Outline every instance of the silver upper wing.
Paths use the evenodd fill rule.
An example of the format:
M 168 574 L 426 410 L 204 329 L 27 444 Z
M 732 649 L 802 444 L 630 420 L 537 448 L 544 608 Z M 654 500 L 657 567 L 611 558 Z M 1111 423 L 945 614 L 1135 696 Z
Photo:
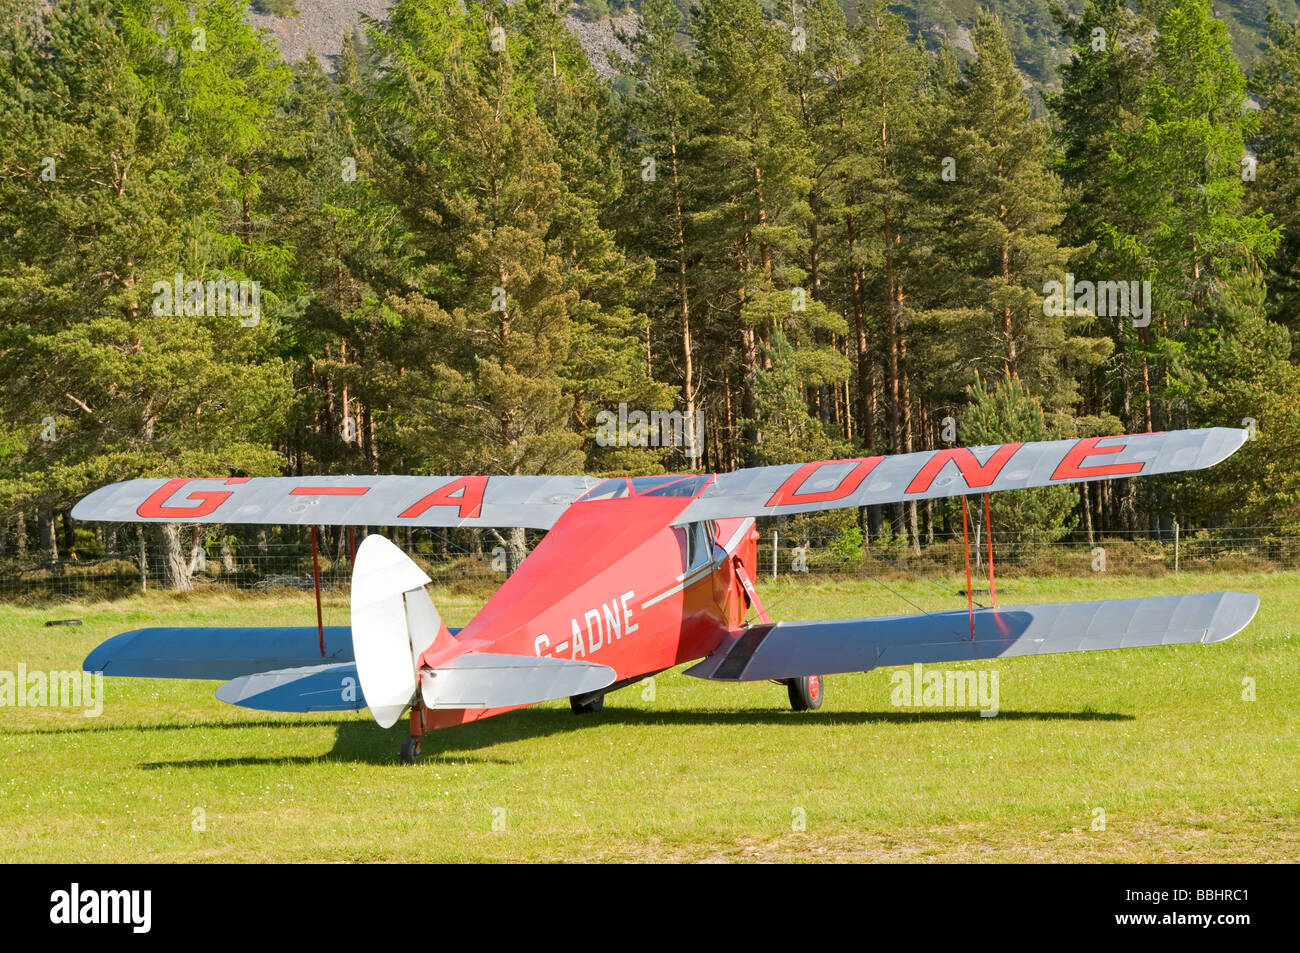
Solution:
M 942 449 L 900 455 L 751 468 L 720 474 L 676 520 L 678 524 L 710 519 L 783 515 L 843 507 L 872 505 L 1135 476 L 1145 476 L 1210 467 L 1234 453 L 1246 441 L 1248 432 L 1228 427 L 1109 437 Z
M 710 519 L 783 515 L 810 511 L 1166 473 L 1210 467 L 1235 452 L 1247 438 L 1246 430 L 1213 428 L 1113 437 L 942 449 L 902 455 L 751 468 L 717 475 L 676 520 L 679 524 Z M 95 490 L 72 509 L 73 518 L 90 521 L 403 526 L 514 526 L 549 529 L 567 506 L 603 481 L 595 476 L 360 476 L 181 479 L 136 479 Z
M 569 504 L 600 482 L 599 478 L 582 476 L 357 476 L 184 479 L 136 479 L 98 489 L 77 503 L 71 512 L 74 519 L 110 522 L 161 522 L 383 526 L 476 526 L 550 528 Z

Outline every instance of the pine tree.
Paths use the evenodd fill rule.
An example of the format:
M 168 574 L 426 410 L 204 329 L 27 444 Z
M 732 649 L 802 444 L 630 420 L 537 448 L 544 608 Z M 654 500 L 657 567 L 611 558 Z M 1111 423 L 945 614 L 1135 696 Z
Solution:
M 909 216 L 909 185 L 921 172 L 918 150 L 918 101 L 931 105 L 923 90 L 924 52 L 909 39 L 903 20 L 880 2 L 864 8 L 861 22 L 854 35 L 859 65 L 844 79 L 845 101 L 837 138 L 848 158 L 844 175 L 843 258 L 847 266 L 848 302 L 854 325 L 858 411 L 864 450 L 904 453 L 917 449 L 908 331 L 905 327 L 905 261 L 911 250 L 902 244 Z M 920 546 L 916 503 L 894 506 L 894 533 L 906 537 L 914 550 Z M 879 534 L 879 514 L 870 514 L 868 536 Z M 877 411 L 877 381 L 883 401 L 883 414 Z
M 849 160 L 842 129 L 848 107 L 845 81 L 852 71 L 856 50 L 848 32 L 845 14 L 837 0 L 814 0 L 804 12 L 792 5 L 791 41 L 786 55 L 788 80 L 802 130 L 811 150 L 812 168 L 804 224 L 805 238 L 795 250 L 797 263 L 805 274 L 806 300 L 821 305 L 834 315 L 850 313 L 845 296 L 836 293 L 844 284 L 833 263 L 837 227 L 844 217 L 843 171 Z M 834 364 L 833 374 L 818 374 L 819 380 L 807 389 L 809 413 L 843 441 L 852 437 L 852 413 L 847 367 L 849 336 L 838 318 L 833 330 L 815 326 L 811 333 L 828 371 Z
M 645 288 L 644 299 L 651 321 L 652 340 L 661 343 L 652 353 L 652 362 L 669 380 L 680 381 L 682 413 L 693 421 L 699 408 L 701 386 L 692 309 L 696 258 L 693 250 L 692 213 L 696 206 L 695 171 L 701 160 L 699 139 L 706 103 L 695 86 L 692 61 L 676 42 L 683 20 L 675 0 L 648 0 L 641 6 L 638 33 L 621 38 L 630 55 L 619 67 L 635 83 L 621 109 L 625 131 L 623 151 L 628 182 L 616 207 L 620 240 L 654 262 L 657 280 Z M 720 460 L 707 463 L 721 469 Z
M 1130 133 L 1141 128 L 1146 88 L 1153 66 L 1154 25 L 1145 12 L 1131 10 L 1120 0 L 1090 0 L 1077 19 L 1061 16 L 1061 26 L 1071 44 L 1071 60 L 1061 68 L 1063 90 L 1050 101 L 1063 147 L 1059 166 L 1066 185 L 1068 204 L 1060 230 L 1065 242 L 1078 248 L 1072 257 L 1072 270 L 1088 277 L 1133 278 L 1131 266 L 1111 241 L 1117 227 L 1135 232 L 1142 224 L 1117 196 L 1114 179 L 1107 173 L 1115 151 L 1135 146 Z M 1084 381 L 1083 415 L 1104 416 L 1113 410 L 1122 422 L 1113 430 L 1146 430 L 1149 386 L 1148 353 L 1128 314 L 1099 318 L 1090 328 L 1092 336 L 1112 340 L 1114 353 Z M 1133 480 L 1079 487 L 1086 527 L 1091 535 L 1092 502 L 1119 495 L 1128 528 L 1136 528 L 1136 485 Z M 1104 435 L 1105 427 L 1079 436 Z
M 1187 373 L 1179 354 L 1188 329 L 1204 320 L 1223 279 L 1250 263 L 1268 259 L 1279 238 L 1260 211 L 1243 215 L 1244 190 L 1241 161 L 1256 121 L 1254 113 L 1245 109 L 1245 80 L 1234 58 L 1224 24 L 1212 16 L 1207 0 L 1169 0 L 1158 16 L 1153 65 L 1142 96 L 1141 125 L 1122 132 L 1108 173 L 1123 210 L 1121 220 L 1104 225 L 1105 236 L 1122 264 L 1152 281 L 1153 299 L 1151 325 L 1140 329 L 1147 358 L 1143 375 L 1143 422 L 1148 429 L 1185 425 L 1187 418 L 1174 402 L 1187 398 Z
M 1300 368 L 1294 363 L 1291 337 L 1285 327 L 1270 320 L 1263 273 L 1260 267 L 1247 267 L 1224 278 L 1222 291 L 1210 301 L 1208 321 L 1199 322 L 1189 331 L 1187 365 L 1192 375 L 1190 416 L 1194 421 L 1248 428 L 1252 439 L 1239 451 L 1212 470 L 1169 481 L 1169 509 L 1187 526 L 1229 522 L 1282 527 L 1282 532 L 1293 533 L 1300 527 L 1300 477 L 1294 465 L 1296 447 L 1300 445 L 1300 422 L 1295 411 L 1300 404 Z
M 28 496 L 43 514 L 45 536 L 53 515 L 95 486 L 138 475 L 275 473 L 283 459 L 271 448 L 287 393 L 287 371 L 266 352 L 267 326 L 245 327 L 238 316 L 204 306 L 193 297 L 213 275 L 206 251 L 222 244 L 200 202 L 218 191 L 194 169 L 216 169 L 208 157 L 195 160 L 197 142 L 147 79 L 160 47 L 135 42 L 130 12 L 102 3 L 56 5 L 47 17 L 48 39 L 19 75 L 6 71 L 1 99 L 24 98 L 19 89 L 31 91 L 25 112 L 33 158 L 49 157 L 47 179 L 17 168 L 0 182 L 2 215 L 12 216 L 14 241 L 6 251 L 15 263 L 0 306 L 6 340 L 0 356 L 14 405 L 55 423 L 56 439 L 30 442 L 23 462 Z M 182 589 L 189 583 L 177 527 L 163 524 L 157 530 L 170 583 Z M 176 273 L 187 282 L 179 301 L 172 291 Z
M 1271 262 L 1267 284 L 1272 314 L 1294 332 L 1300 329 L 1300 22 L 1286 23 L 1276 10 L 1269 10 L 1269 44 L 1253 70 L 1250 87 L 1253 94 L 1262 103 L 1258 131 L 1253 144 L 1258 162 L 1253 181 L 1247 185 L 1248 203 L 1271 216 L 1271 224 L 1283 231 L 1278 253 Z M 1249 157 L 1242 159 L 1246 169 L 1250 168 Z
M 675 456 L 678 464 L 685 460 L 680 455 L 647 453 L 641 448 L 602 447 L 594 438 L 597 413 L 625 404 L 646 409 L 672 409 L 672 388 L 652 380 L 649 317 L 634 306 L 654 276 L 653 262 L 631 263 L 603 218 L 604 209 L 618 204 L 624 181 L 619 155 L 618 122 L 609 96 L 580 43 L 567 28 L 562 14 L 568 9 L 549 0 L 526 0 L 510 8 L 520 41 L 517 68 L 520 81 L 535 90 L 537 115 L 555 146 L 554 154 L 561 170 L 561 188 L 547 239 L 564 264 L 563 281 L 576 298 L 572 307 L 573 338 L 563 375 L 566 393 L 573 398 L 573 425 L 586 439 L 586 465 L 592 471 L 655 472 L 662 468 L 658 456 Z
M 939 219 L 930 261 L 922 263 L 931 281 L 945 286 L 935 303 L 948 310 L 952 332 L 959 335 L 957 376 L 966 377 L 983 366 L 991 374 L 1016 376 L 1053 411 L 1072 406 L 1077 397 L 1076 379 L 1062 359 L 1068 353 L 1100 360 L 1097 340 L 1077 337 L 1066 316 L 1044 313 L 1045 282 L 1064 279 L 1068 254 L 1053 235 L 1063 208 L 1061 183 L 1051 168 L 1053 159 L 1045 123 L 1031 118 L 1031 109 L 999 22 L 989 14 L 982 15 L 971 35 L 979 56 L 966 66 L 954 96 L 949 120 L 940 133 L 953 169 L 953 182 L 941 182 L 944 213 Z
M 1005 374 L 990 389 L 978 376 L 968 391 L 969 401 L 962 418 L 961 433 L 963 443 L 978 446 L 1057 439 L 1060 435 L 1050 429 L 1040 401 L 1022 382 Z M 1075 493 L 1070 487 L 1045 487 L 990 495 L 989 506 L 992 529 L 1000 545 L 1010 544 L 1014 547 L 1055 542 L 1072 528 L 1071 514 L 1075 504 Z M 973 520 L 984 523 L 979 496 L 970 496 L 968 500 Z
M 708 0 L 692 10 L 692 29 L 699 42 L 699 90 L 714 108 L 700 141 L 707 161 L 698 178 L 703 209 L 694 216 L 709 276 L 703 293 L 724 330 L 729 325 L 738 343 L 737 360 L 726 377 L 732 387 L 739 383 L 743 463 L 752 464 L 767 458 L 761 436 L 771 414 L 791 411 L 790 400 L 759 406 L 758 376 L 774 370 L 774 342 L 777 330 L 793 347 L 809 352 L 804 367 L 818 367 L 817 375 L 800 386 L 843 378 L 848 369 L 818 339 L 819 332 L 844 333 L 843 319 L 816 300 L 804 302 L 793 290 L 807 279 L 798 263 L 812 170 L 811 149 L 791 101 L 782 60 L 790 40 L 785 30 L 766 19 L 757 0 Z M 802 422 L 776 420 L 775 425 L 801 430 Z

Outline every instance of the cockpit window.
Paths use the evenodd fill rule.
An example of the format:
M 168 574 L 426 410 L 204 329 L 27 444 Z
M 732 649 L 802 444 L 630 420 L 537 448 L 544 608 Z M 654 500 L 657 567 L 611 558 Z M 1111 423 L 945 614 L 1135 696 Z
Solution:
M 633 494 L 638 496 L 645 495 L 662 495 L 655 492 L 657 489 L 664 488 L 666 484 L 677 482 L 685 478 L 680 476 L 672 475 L 664 475 L 660 476 L 648 476 L 631 478 Z
M 629 480 L 625 478 L 611 478 L 600 483 L 586 494 L 579 499 L 583 501 L 603 500 L 624 497 L 629 495 Z
M 682 549 L 684 574 L 690 574 L 710 564 L 713 558 L 713 545 L 715 525 L 710 521 L 701 521 L 673 528 Z
M 668 481 L 648 490 L 643 495 L 654 497 L 694 497 L 713 476 L 706 474 L 693 476 L 678 476 L 658 478 L 640 478 L 644 479 L 655 479 Z M 633 480 L 634 487 L 638 480 Z
M 598 484 L 579 500 L 584 501 L 606 500 L 629 496 L 662 497 L 695 497 L 712 478 L 710 474 L 698 475 L 667 475 L 608 479 Z

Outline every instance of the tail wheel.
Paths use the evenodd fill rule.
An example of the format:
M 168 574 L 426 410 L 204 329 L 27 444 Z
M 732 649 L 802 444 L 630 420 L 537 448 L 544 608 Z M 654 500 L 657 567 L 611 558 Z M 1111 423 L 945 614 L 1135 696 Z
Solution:
M 420 754 L 420 740 L 414 737 L 408 736 L 404 741 L 400 750 L 400 756 L 403 763 L 410 764 L 414 764 L 419 760 Z
M 589 696 L 573 696 L 570 698 L 571 708 L 575 715 L 591 714 L 599 712 L 603 709 L 604 695 L 600 694 L 593 698 Z
M 820 708 L 823 702 L 824 684 L 822 676 L 815 675 L 789 679 L 786 683 L 790 702 L 792 709 L 796 711 L 816 710 Z

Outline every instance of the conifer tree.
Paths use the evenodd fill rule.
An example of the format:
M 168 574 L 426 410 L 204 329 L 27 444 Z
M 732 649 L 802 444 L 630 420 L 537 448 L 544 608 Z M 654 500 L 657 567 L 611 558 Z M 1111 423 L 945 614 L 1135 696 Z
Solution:
M 661 344 L 653 351 L 654 363 L 669 380 L 680 382 L 681 410 L 688 419 L 694 419 L 700 404 L 702 374 L 709 373 L 699 364 L 698 317 L 693 312 L 696 255 L 691 215 L 696 208 L 695 181 L 701 158 L 699 139 L 706 103 L 695 86 L 692 60 L 676 41 L 684 20 L 675 0 L 647 0 L 641 7 L 637 33 L 622 38 L 629 57 L 618 66 L 635 83 L 621 109 L 625 132 L 623 149 L 627 182 L 617 206 L 618 232 L 625 244 L 654 262 L 656 278 L 642 296 L 650 316 L 653 339 Z M 721 461 L 709 461 L 709 465 L 721 469 Z
M 1271 215 L 1271 224 L 1282 230 L 1280 248 L 1272 261 L 1267 276 L 1267 289 L 1273 316 L 1294 332 L 1300 329 L 1300 22 L 1287 23 L 1276 10 L 1269 10 L 1269 45 L 1256 64 L 1251 77 L 1250 91 L 1261 103 L 1259 126 L 1253 145 L 1258 158 L 1252 182 L 1247 182 L 1248 204 Z M 1245 157 L 1245 168 L 1250 172 L 1250 160 Z
M 31 442 L 23 465 L 29 494 L 47 521 L 93 487 L 134 476 L 276 472 L 283 458 L 272 448 L 287 391 L 286 368 L 266 352 L 267 330 L 258 311 L 237 314 L 212 307 L 213 260 L 205 253 L 222 242 L 201 202 L 217 191 L 195 170 L 217 166 L 190 160 L 202 147 L 148 78 L 158 47 L 136 42 L 129 28 L 133 11 L 100 2 L 55 5 L 43 22 L 49 34 L 21 73 L 6 71 L 0 99 L 27 97 L 28 164 L 8 169 L 0 183 L 0 215 L 12 216 L 14 240 L 2 254 L 13 256 L 0 306 L 6 341 L 0 351 L 8 396 L 26 414 L 53 421 L 55 438 Z M 178 527 L 166 523 L 156 529 L 169 582 L 180 589 L 189 584 Z M 177 273 L 184 277 L 180 295 L 173 288 Z
M 1005 374 L 990 386 L 977 376 L 968 393 L 970 400 L 964 412 L 961 425 L 962 443 L 977 446 L 1058 439 L 1060 435 L 1052 431 L 1040 401 L 1022 382 Z M 989 504 L 991 526 L 999 545 L 1022 546 L 1054 542 L 1072 528 L 1076 495 L 1070 487 L 1043 487 L 990 495 Z M 972 495 L 968 499 L 969 519 L 984 523 L 980 496 Z
M 921 263 L 930 284 L 941 286 L 931 299 L 957 341 L 955 375 L 960 379 L 982 368 L 991 376 L 1015 376 L 1053 412 L 1074 406 L 1081 364 L 1096 363 L 1108 350 L 1108 341 L 1078 336 L 1078 320 L 1043 307 L 1047 281 L 1064 281 L 1069 250 L 1060 246 L 1053 232 L 1061 220 L 1062 186 L 1052 167 L 1054 159 L 1045 122 L 1034 120 L 1000 23 L 991 15 L 982 14 L 971 36 L 979 55 L 965 67 L 940 136 L 947 147 L 953 176 L 941 192 L 943 213 L 936 221 L 929 261 Z
M 1149 366 L 1143 377 L 1143 422 L 1148 430 L 1185 425 L 1188 369 L 1181 355 L 1188 330 L 1207 319 L 1212 300 L 1220 293 L 1222 281 L 1243 267 L 1269 258 L 1279 238 L 1260 210 L 1245 215 L 1241 162 L 1256 121 L 1254 113 L 1245 109 L 1245 79 L 1235 61 L 1224 24 L 1212 16 L 1207 0 L 1169 0 L 1159 12 L 1153 64 L 1142 98 L 1141 125 L 1121 132 L 1109 172 L 1124 217 L 1104 229 L 1120 261 L 1153 283 L 1151 324 L 1141 329 Z

